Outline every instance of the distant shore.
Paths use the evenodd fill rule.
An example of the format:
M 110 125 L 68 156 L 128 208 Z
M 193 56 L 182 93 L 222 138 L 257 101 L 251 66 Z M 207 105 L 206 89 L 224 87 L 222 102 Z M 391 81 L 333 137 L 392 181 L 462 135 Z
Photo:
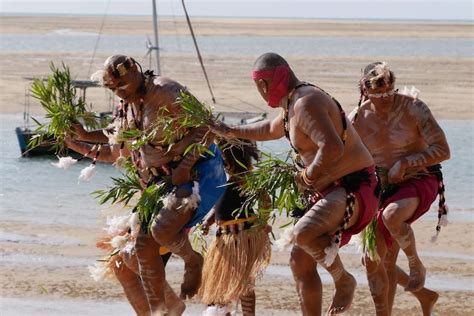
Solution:
M 360 69 L 369 63 L 378 60 L 386 60 L 397 75 L 399 88 L 413 85 L 421 90 L 420 98 L 428 104 L 436 118 L 453 119 L 474 119 L 474 69 L 474 57 L 455 58 L 415 56 L 409 57 L 395 57 L 373 56 L 367 50 L 367 56 L 328 57 L 291 55 L 286 56 L 299 78 L 317 84 L 337 98 L 348 112 L 354 108 L 359 98 L 357 82 L 360 76 Z M 320 37 L 364 37 L 379 38 L 420 37 L 433 39 L 440 38 L 474 38 L 471 24 L 395 22 L 318 20 L 259 19 L 220 19 L 198 18 L 192 20 L 197 36 L 245 36 L 266 37 L 277 36 Z M 92 46 L 90 54 L 57 51 L 17 52 L 1 51 L 0 56 L 5 62 L 1 64 L 0 90 L 2 97 L 0 101 L 0 112 L 15 113 L 23 111 L 24 96 L 27 83 L 23 78 L 48 75 L 50 60 L 58 64 L 64 61 L 71 69 L 76 78 L 86 79 L 93 52 Z M 237 51 L 229 55 L 208 54 L 203 57 L 218 103 L 214 106 L 219 110 L 268 111 L 255 88 L 249 74 L 256 56 L 241 54 Z M 0 34 L 19 35 L 44 34 L 58 32 L 75 32 L 98 33 L 102 17 L 46 16 L 2 16 L 0 23 Z M 162 72 L 184 84 L 200 98 L 210 104 L 210 97 L 196 55 L 187 53 L 175 54 L 161 52 Z M 102 34 L 142 35 L 145 41 L 146 35 L 152 33 L 151 17 L 111 17 L 106 18 Z M 161 35 L 190 35 L 183 18 L 172 19 L 160 19 L 159 28 Z M 98 110 L 104 99 L 104 92 L 99 89 L 88 89 L 88 103 L 93 102 Z M 91 67 L 92 71 L 98 69 L 105 58 L 114 52 L 103 50 L 97 52 Z M 30 99 L 31 112 L 42 113 L 37 100 Z M 144 48 L 142 56 L 133 56 L 144 65 L 149 65 Z M 271 115 L 277 115 L 277 111 L 269 111 Z M 266 52 L 263 45 L 261 51 Z

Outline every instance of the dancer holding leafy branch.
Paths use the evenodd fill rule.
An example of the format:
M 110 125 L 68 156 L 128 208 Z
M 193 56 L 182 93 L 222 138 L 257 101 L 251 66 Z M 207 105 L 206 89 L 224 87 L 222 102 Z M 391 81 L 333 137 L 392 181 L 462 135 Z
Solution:
M 367 238 L 366 244 L 371 244 L 369 254 L 376 252 L 378 257 L 367 255 L 365 261 L 370 288 L 375 305 L 377 315 L 391 315 L 397 283 L 401 284 L 408 291 L 412 292 L 421 303 L 424 315 L 430 315 L 439 294 L 425 288 L 425 269 L 417 253 L 414 233 L 410 224 L 427 212 L 439 193 L 440 198 L 436 238 L 442 225 L 447 224 L 447 208 L 444 202 L 444 186 L 439 163 L 450 158 L 450 150 L 444 133 L 432 115 L 428 107 L 421 100 L 398 93 L 394 88 L 395 76 L 386 63 L 378 62 L 368 65 L 364 70 L 360 83 L 361 99 L 358 107 L 352 114 L 354 126 L 376 162 L 382 186 L 381 204 L 376 223 L 371 225 L 371 238 Z M 410 270 L 409 276 L 396 265 L 398 255 L 400 248 L 406 254 Z
M 115 134 L 110 138 L 129 145 L 129 150 L 143 189 L 142 193 L 143 207 L 137 210 L 142 224 L 136 238 L 135 248 L 142 282 L 148 301 L 151 313 L 165 311 L 164 298 L 165 274 L 162 260 L 158 260 L 160 246 L 164 246 L 184 260 L 185 270 L 180 297 L 184 299 L 195 295 L 200 285 L 203 260 L 202 256 L 193 250 L 184 229 L 194 226 L 204 217 L 223 193 L 226 180 L 223 163 L 219 149 L 213 143 L 213 136 L 204 128 L 192 128 L 188 126 L 169 126 L 173 116 L 178 115 L 183 105 L 191 101 L 196 108 L 200 103 L 187 92 L 186 88 L 171 79 L 155 75 L 148 71 L 143 73 L 138 63 L 128 56 L 114 55 L 105 60 L 104 69 L 94 75 L 105 85 L 123 100 Z M 111 161 L 118 157 L 119 162 L 126 155 L 125 146 L 118 144 L 102 149 L 98 158 Z M 89 149 L 86 144 L 68 139 L 68 145 L 83 152 Z M 164 187 L 168 187 L 171 192 L 164 194 Z
M 295 244 L 292 250 L 290 263 L 294 276 L 303 314 L 308 315 L 320 315 L 322 307 L 322 285 L 316 269 L 317 264 L 323 265 L 334 279 L 336 290 L 332 303 L 328 310 L 330 314 L 341 313 L 348 309 L 352 301 L 356 285 L 356 279 L 345 270 L 337 252 L 339 246 L 347 243 L 352 235 L 360 232 L 372 219 L 377 207 L 376 182 L 372 157 L 347 119 L 338 102 L 321 89 L 313 85 L 298 80 L 286 61 L 280 55 L 268 53 L 259 57 L 254 64 L 253 78 L 259 92 L 271 107 L 282 107 L 282 115 L 272 120 L 240 127 L 230 127 L 220 124 L 214 128 L 215 132 L 227 138 L 235 137 L 262 141 L 276 139 L 286 136 L 293 148 L 298 154 L 295 160 L 300 171 L 296 173 L 295 179 L 302 191 L 312 191 L 312 198 L 304 214 L 294 227 L 294 236 Z

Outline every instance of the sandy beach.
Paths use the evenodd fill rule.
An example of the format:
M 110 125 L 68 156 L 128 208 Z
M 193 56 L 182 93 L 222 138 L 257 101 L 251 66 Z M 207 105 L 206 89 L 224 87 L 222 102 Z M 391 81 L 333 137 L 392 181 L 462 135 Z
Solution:
M 381 60 L 387 61 L 396 72 L 399 87 L 415 85 L 421 92 L 420 96 L 428 105 L 438 119 L 474 119 L 473 67 L 474 57 L 458 57 L 454 58 L 417 56 L 388 58 L 374 55 L 367 51 L 367 56 L 327 56 L 295 55 L 285 56 L 300 79 L 315 83 L 336 97 L 347 111 L 354 109 L 359 97 L 357 82 L 362 68 L 370 62 Z M 206 37 L 224 34 L 228 36 L 248 35 L 257 36 L 350 37 L 411 38 L 450 38 L 473 39 L 473 25 L 395 22 L 383 23 L 352 21 L 277 20 L 233 19 L 208 19 L 198 18 L 193 20 L 196 35 Z M 92 71 L 100 68 L 101 64 L 111 53 L 98 52 L 93 59 L 93 49 L 87 54 L 77 52 L 47 51 L 24 52 L 20 50 L 10 51 L 3 49 L 0 54 L 5 61 L 1 66 L 0 90 L 2 94 L 0 109 L 4 112 L 12 113 L 21 112 L 27 82 L 22 78 L 48 75 L 50 61 L 57 64 L 66 63 L 78 80 L 88 78 L 89 67 Z M 269 111 L 261 99 L 250 77 L 253 62 L 258 55 L 243 55 L 237 51 L 228 55 L 208 54 L 203 57 L 217 102 L 216 109 L 247 111 Z M 98 33 L 102 18 L 96 17 L 16 17 L 3 16 L 0 22 L 1 34 L 56 34 L 60 32 L 65 34 Z M 183 83 L 201 99 L 210 103 L 210 97 L 196 54 L 161 52 L 162 73 Z M 130 35 L 144 35 L 152 33 L 150 17 L 108 17 L 101 34 Z M 165 19 L 159 23 L 160 35 L 177 35 L 190 34 L 183 21 Z M 91 89 L 88 93 L 88 101 L 93 103 L 98 110 L 104 102 L 104 92 Z M 38 102 L 31 102 L 31 112 L 41 112 Z M 143 55 L 133 56 L 144 65 L 149 64 Z M 263 46 L 260 53 L 267 52 Z
M 95 241 L 102 231 L 100 220 L 93 226 L 47 223 L 17 220 L 13 213 L 10 221 L 0 221 L 0 307 L 2 315 L 129 315 L 133 314 L 118 284 L 112 282 L 96 283 L 89 275 L 87 267 L 103 254 L 95 248 Z M 474 57 L 393 57 L 375 56 L 368 51 L 366 56 L 328 56 L 294 55 L 286 56 L 299 78 L 319 85 L 339 100 L 346 111 L 353 110 L 358 100 L 357 82 L 362 66 L 377 60 L 387 60 L 397 74 L 398 87 L 415 85 L 421 91 L 420 98 L 424 100 L 438 119 L 474 120 Z M 232 36 L 247 35 L 267 37 L 271 36 L 421 38 L 474 38 L 473 25 L 449 23 L 382 22 L 248 19 L 201 19 L 193 19 L 196 34 L 200 36 Z M 433 216 L 418 222 L 414 225 L 419 250 L 428 272 L 427 286 L 439 292 L 440 296 L 435 309 L 436 315 L 474 315 L 474 256 L 473 215 L 469 212 L 466 218 L 458 218 L 442 231 L 438 244 L 429 243 L 436 224 Z M 50 61 L 67 64 L 78 79 L 86 79 L 93 53 L 50 51 L 15 51 L 2 48 L 0 55 L 3 61 L 0 67 L 0 113 L 21 114 L 28 82 L 23 78 L 47 75 Z M 232 54 L 208 54 L 203 56 L 217 101 L 216 110 L 269 112 L 270 116 L 279 113 L 268 111 L 249 76 L 256 55 L 241 54 L 237 51 Z M 299 307 L 292 277 L 288 264 L 289 252 L 274 252 L 270 266 L 257 284 L 257 315 L 300 315 Z M 102 20 L 98 17 L 24 17 L 1 16 L 0 21 L 1 34 L 17 35 L 86 32 L 97 33 Z M 195 54 L 165 52 L 161 52 L 163 73 L 185 84 L 196 96 L 210 104 L 210 97 L 197 59 Z M 360 258 L 354 247 L 349 246 L 341 252 L 347 269 L 357 277 L 358 285 L 353 304 L 347 315 L 374 315 L 374 309 Z M 102 34 L 144 35 L 152 32 L 150 19 L 143 17 L 108 17 Z M 420 315 L 421 311 L 415 297 L 399 288 L 394 309 L 394 315 Z M 182 20 L 163 19 L 160 23 L 160 35 L 188 35 L 188 30 Z M 173 258 L 167 270 L 167 277 L 174 288 L 178 290 L 183 268 L 180 260 Z M 92 102 L 97 110 L 104 109 L 107 96 L 103 89 L 89 89 L 87 102 Z M 333 293 L 333 286 L 329 276 L 320 270 L 324 285 L 323 309 L 328 307 Z M 98 51 L 93 60 L 91 69 L 98 69 L 110 52 Z M 189 304 L 186 315 L 198 315 L 202 307 L 195 298 Z M 30 99 L 31 112 L 41 116 L 42 109 L 35 100 Z M 403 267 L 407 267 L 406 258 L 401 254 L 399 261 Z M 135 57 L 144 64 L 148 64 L 144 54 Z

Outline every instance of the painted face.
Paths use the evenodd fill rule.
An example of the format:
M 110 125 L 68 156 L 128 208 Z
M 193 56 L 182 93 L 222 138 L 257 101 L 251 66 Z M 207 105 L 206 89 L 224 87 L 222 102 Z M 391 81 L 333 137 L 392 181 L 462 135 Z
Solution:
M 268 83 L 263 79 L 254 80 L 254 81 L 258 91 L 264 100 L 268 102 Z
M 377 89 L 367 89 L 365 90 L 365 94 L 371 101 L 374 105 L 379 106 L 384 106 L 392 104 L 394 100 L 394 96 L 396 92 L 394 89 L 393 85 L 387 86 L 386 84 L 385 86 L 376 88 Z
M 123 76 L 116 80 L 114 80 L 104 85 L 108 88 L 116 95 L 120 98 L 125 100 L 129 99 L 135 95 L 137 90 L 138 86 L 134 77 L 131 71 Z

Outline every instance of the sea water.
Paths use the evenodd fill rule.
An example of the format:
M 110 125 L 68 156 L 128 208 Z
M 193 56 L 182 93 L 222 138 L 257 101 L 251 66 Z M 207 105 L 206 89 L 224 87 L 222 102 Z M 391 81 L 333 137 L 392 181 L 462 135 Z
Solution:
M 96 190 L 105 188 L 111 184 L 111 177 L 121 177 L 120 173 L 113 165 L 97 163 L 97 174 L 88 182 L 82 182 L 78 180 L 80 170 L 90 164 L 90 160 L 80 162 L 66 170 L 56 168 L 51 164 L 58 160 L 54 157 L 30 158 L 22 158 L 14 129 L 22 124 L 22 116 L 18 114 L 1 114 L 0 134 L 1 138 L 0 147 L 0 177 L 1 182 L 0 199 L 0 221 L 22 221 L 46 224 L 61 224 L 86 226 L 97 225 L 99 218 L 100 208 L 91 193 Z M 440 124 L 446 133 L 451 150 L 451 159 L 442 164 L 446 188 L 446 198 L 451 210 L 451 220 L 472 221 L 474 212 L 473 182 L 474 178 L 473 172 L 474 166 L 473 160 L 474 152 L 473 146 L 474 128 L 474 122 L 463 120 L 441 120 Z M 290 149 L 286 139 L 259 144 L 262 150 L 274 154 L 285 155 Z M 431 210 L 425 217 L 435 219 L 437 214 L 435 202 Z
M 388 38 L 372 37 L 334 37 L 286 36 L 198 36 L 197 40 L 202 54 L 229 54 L 258 55 L 265 51 L 276 51 L 283 55 L 308 56 L 367 56 L 369 51 L 371 56 L 400 57 L 424 56 L 429 57 L 450 57 L 454 58 L 469 57 L 474 56 L 474 41 L 470 38 L 404 38 L 392 37 Z M 5 52 L 82 52 L 90 56 L 94 50 L 98 38 L 98 34 L 74 32 L 66 30 L 59 30 L 46 34 L 2 34 L 0 42 L 1 50 Z M 140 56 L 146 52 L 145 42 L 146 35 L 110 35 L 102 34 L 98 42 L 97 53 L 106 52 L 110 54 L 126 54 Z M 165 35 L 160 37 L 160 50 L 165 53 L 195 53 L 194 45 L 191 37 L 186 35 Z

